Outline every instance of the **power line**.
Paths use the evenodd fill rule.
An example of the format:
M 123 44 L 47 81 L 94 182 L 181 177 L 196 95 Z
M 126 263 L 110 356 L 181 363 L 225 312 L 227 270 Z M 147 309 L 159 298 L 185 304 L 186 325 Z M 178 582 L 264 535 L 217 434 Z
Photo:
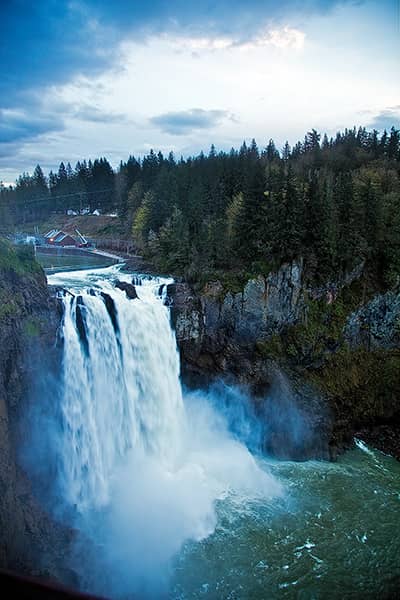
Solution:
M 62 198 L 66 198 L 76 196 L 81 196 L 93 194 L 98 194 L 113 191 L 115 191 L 115 188 L 108 188 L 108 189 L 89 191 L 82 191 L 66 194 L 58 195 L 54 196 L 49 193 L 49 195 L 23 201 L 24 204 L 31 204 L 39 202 Z

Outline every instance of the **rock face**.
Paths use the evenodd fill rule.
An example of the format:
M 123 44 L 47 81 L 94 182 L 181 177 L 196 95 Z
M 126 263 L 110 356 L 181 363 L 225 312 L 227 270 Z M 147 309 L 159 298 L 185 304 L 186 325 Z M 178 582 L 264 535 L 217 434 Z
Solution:
M 270 424 L 264 448 L 276 455 L 300 459 L 312 457 L 334 458 L 338 452 L 351 444 L 355 432 L 369 430 L 382 420 L 383 411 L 394 422 L 400 414 L 397 392 L 396 365 L 400 365 L 400 292 L 392 291 L 376 296 L 363 306 L 360 280 L 365 265 L 360 265 L 337 281 L 312 289 L 306 287 L 302 260 L 284 265 L 275 273 L 249 280 L 240 293 L 227 291 L 219 280 L 210 282 L 197 294 L 186 282 L 169 286 L 168 295 L 172 308 L 172 318 L 181 354 L 183 376 L 187 382 L 205 382 L 214 377 L 250 386 L 257 402 L 263 404 L 262 415 Z M 285 426 L 291 422 L 301 423 L 300 430 L 307 433 L 296 440 L 296 434 Z M 376 369 L 376 386 L 370 386 L 371 369 Z M 386 388 L 381 390 L 379 377 L 387 377 Z
M 354 357 L 363 356 L 365 361 L 369 359 L 367 378 L 369 385 L 363 396 L 367 396 L 371 389 L 375 391 L 374 396 L 376 401 L 373 407 L 373 418 L 369 418 L 367 425 L 359 419 L 356 435 L 368 443 L 387 453 L 393 454 L 400 461 L 400 289 L 380 294 L 351 314 L 344 329 L 344 336 L 347 345 L 353 352 Z M 370 406 L 364 413 L 365 420 L 370 416 Z M 358 364 L 353 360 L 353 370 Z
M 390 291 L 383 295 L 378 295 L 351 315 L 348 320 L 344 332 L 345 338 L 349 346 L 353 349 L 362 347 L 369 350 L 382 348 L 387 349 L 400 348 L 400 292 Z
M 271 335 L 279 330 L 283 325 L 292 324 L 298 320 L 304 305 L 303 299 L 302 276 L 302 262 L 288 264 L 284 264 L 276 273 L 272 273 L 265 277 L 260 276 L 247 282 L 242 293 L 233 293 L 229 292 L 224 295 L 222 286 L 220 282 L 210 283 L 205 287 L 202 302 L 206 333 L 210 333 L 217 328 L 224 328 L 232 338 L 241 343 L 252 342 L 261 337 Z
M 171 305 L 171 316 L 176 335 L 182 354 L 195 364 L 198 359 L 202 349 L 204 330 L 204 318 L 201 300 L 187 283 L 175 283 L 167 285 L 167 298 L 166 302 Z
M 172 319 L 183 360 L 183 367 L 213 373 L 224 373 L 231 370 L 238 374 L 238 370 L 252 371 L 250 350 L 257 341 L 277 333 L 285 326 L 294 324 L 300 319 L 304 309 L 304 291 L 302 285 L 302 261 L 283 265 L 276 273 L 272 273 L 267 277 L 259 277 L 248 281 L 241 293 L 225 292 L 221 281 L 208 282 L 201 294 L 196 294 L 187 283 L 175 283 L 168 286 L 167 295 L 170 300 Z M 242 364 L 237 368 L 239 355 Z
M 298 380 L 289 384 L 287 377 L 274 361 L 263 358 L 254 350 L 259 339 L 266 339 L 278 333 L 285 327 L 296 324 L 302 317 L 305 305 L 305 292 L 302 282 L 303 266 L 301 261 L 283 265 L 276 273 L 249 280 L 241 293 L 226 292 L 219 281 L 209 282 L 199 295 L 186 283 L 176 283 L 168 286 L 167 295 L 171 304 L 171 316 L 181 354 L 183 375 L 187 383 L 208 383 L 210 378 L 219 377 L 250 387 L 252 391 L 260 400 L 256 400 L 264 426 L 263 450 L 282 458 L 308 459 L 315 456 L 329 458 L 329 438 L 331 426 L 327 415 L 329 410 L 322 399 L 314 394 L 310 388 Z
M 48 359 L 49 376 L 57 369 L 58 361 L 54 346 L 60 315 L 56 301 L 50 299 L 44 273 L 28 261 L 9 267 L 7 261 L 0 261 L 0 567 L 31 575 L 40 575 L 68 581 L 68 577 L 62 567 L 59 558 L 65 550 L 70 540 L 70 533 L 55 523 L 41 507 L 32 490 L 32 484 L 20 464 L 19 451 L 24 431 L 21 427 L 21 417 L 29 408 L 28 396 L 35 374 L 36 359 L 40 356 L 42 361 Z M 7 254 L 13 250 L 0 248 L 0 252 Z

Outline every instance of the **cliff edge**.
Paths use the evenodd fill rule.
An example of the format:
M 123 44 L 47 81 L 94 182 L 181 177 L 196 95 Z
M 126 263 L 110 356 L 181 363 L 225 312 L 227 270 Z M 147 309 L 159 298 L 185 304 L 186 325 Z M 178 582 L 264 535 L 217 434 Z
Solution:
M 32 483 L 21 465 L 20 451 L 25 433 L 22 426 L 24 413 L 29 410 L 32 387 L 36 378 L 37 356 L 51 370 L 57 369 L 57 360 L 53 349 L 59 320 L 59 314 L 55 301 L 50 298 L 44 273 L 34 259 L 32 249 L 28 247 L 13 248 L 5 240 L 0 240 L 0 567 L 20 573 L 67 581 L 72 579 L 62 566 L 60 557 L 64 554 L 72 534 L 53 520 L 40 505 L 32 488 Z

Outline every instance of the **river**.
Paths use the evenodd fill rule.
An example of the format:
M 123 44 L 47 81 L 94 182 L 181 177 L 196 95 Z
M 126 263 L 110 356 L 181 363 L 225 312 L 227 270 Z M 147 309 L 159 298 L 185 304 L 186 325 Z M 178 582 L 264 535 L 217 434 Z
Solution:
M 181 387 L 179 357 L 169 319 L 169 309 L 164 305 L 165 285 L 171 280 L 135 276 L 138 299 L 131 300 L 112 284 L 115 279 L 132 282 L 132 276 L 115 267 L 49 275 L 49 283 L 67 288 L 63 329 L 64 349 L 61 405 L 58 412 L 63 425 L 51 436 L 59 470 L 54 483 L 64 506 L 64 518 L 81 533 L 68 564 L 79 573 L 84 590 L 117 598 L 233 599 L 317 598 L 394 598 L 400 578 L 399 510 L 400 506 L 400 463 L 359 442 L 335 463 L 277 461 L 259 454 L 249 442 L 250 419 L 246 427 L 232 429 L 230 412 L 236 410 L 232 398 L 245 405 L 249 400 L 239 391 L 219 383 L 207 390 L 187 391 Z M 225 394 L 230 401 L 219 404 L 217 400 Z

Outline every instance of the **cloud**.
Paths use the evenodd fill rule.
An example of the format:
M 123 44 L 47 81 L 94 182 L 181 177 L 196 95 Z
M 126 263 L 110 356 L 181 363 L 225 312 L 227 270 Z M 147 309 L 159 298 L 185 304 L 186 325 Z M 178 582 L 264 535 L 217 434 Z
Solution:
M 286 27 L 278 28 L 268 29 L 248 41 L 241 41 L 232 43 L 232 46 L 251 49 L 254 48 L 271 46 L 282 50 L 286 49 L 299 50 L 303 48 L 305 42 L 306 34 L 302 31 L 293 27 L 285 26 Z
M 0 179 L 11 180 L 15 175 L 17 170 L 21 171 L 25 171 L 28 162 L 26 148 L 31 142 L 36 144 L 51 134 L 62 131 L 64 127 L 64 122 L 57 114 L 42 112 L 36 102 L 33 102 L 25 108 L 9 109 L 0 109 L 0 167 L 2 170 L 2 175 Z M 33 162 L 35 165 L 38 161 L 37 152 Z
M 2 108 L 17 106 L 27 90 L 65 83 L 78 74 L 94 75 L 117 63 L 120 43 L 124 41 L 145 41 L 149 36 L 168 33 L 200 38 L 232 39 L 237 43 L 248 42 L 259 38 L 268 23 L 289 22 L 292 14 L 323 13 L 338 5 L 352 0 L 309 0 L 301 3 L 297 0 L 247 0 L 220 0 L 216 2 L 188 2 L 184 0 L 153 0 L 149 2 L 133 2 L 129 0 L 115 0 L 111 3 L 94 0 L 45 0 L 29 3 L 29 9 L 19 0 L 8 0 L 1 5 L 1 64 L 0 93 Z M 282 30 L 278 27 L 272 31 L 269 40 L 272 45 L 295 45 L 300 43 L 300 39 L 292 28 L 282 35 Z
M 283 49 L 287 48 L 298 49 L 303 48 L 305 40 L 305 33 L 297 29 L 288 27 L 287 26 L 282 29 L 273 29 L 268 32 L 264 40 L 259 38 L 259 44 L 271 45 Z
M 317 114 L 322 127 L 330 125 L 330 111 L 339 112 L 342 98 L 356 111 L 368 96 L 371 104 L 379 107 L 374 91 L 380 89 L 380 97 L 396 97 L 385 81 L 373 81 L 362 67 L 364 46 L 357 47 L 357 69 L 343 93 L 342 68 L 355 62 L 352 46 L 357 24 L 351 21 L 354 11 L 342 10 L 342 5 L 355 4 L 354 0 L 225 0 L 191 3 L 186 0 L 153 0 L 147 3 L 130 0 L 43 0 L 29 4 L 23 0 L 3 0 L 0 4 L 2 30 L 0 46 L 0 108 L 7 110 L 0 113 L 0 166 L 10 181 L 12 173 L 31 168 L 39 161 L 43 167 L 54 168 L 56 162 L 103 154 L 108 148 L 118 158 L 124 158 L 130 153 L 141 154 L 151 147 L 169 150 L 171 144 L 177 154 L 189 145 L 196 152 L 209 146 L 209 128 L 219 127 L 213 141 L 220 145 L 255 136 L 259 138 L 300 135 L 314 123 Z M 329 39 L 330 19 L 316 19 L 336 6 L 341 7 L 334 18 L 338 35 Z M 373 74 L 387 50 L 383 49 L 381 57 L 375 50 L 368 64 Z M 235 125 L 231 113 L 204 110 L 208 107 L 226 109 L 240 116 L 240 125 Z M 310 36 L 310 47 L 303 53 L 298 52 L 307 40 L 304 31 Z M 342 117 L 343 123 L 353 122 L 353 114 Z M 325 39 L 329 40 L 329 55 L 324 53 Z M 293 96 L 293 89 L 303 89 L 302 94 Z M 368 39 L 363 28 L 363 40 Z
M 96 0 L 88 0 L 79 3 L 86 7 L 86 18 L 90 15 L 95 19 L 98 27 L 116 28 L 121 32 L 135 33 L 135 37 L 163 33 L 189 32 L 198 36 L 201 33 L 216 36 L 220 34 L 246 37 L 251 36 L 265 28 L 266 23 L 289 18 L 294 15 L 303 17 L 312 14 L 325 14 L 337 5 L 354 4 L 355 0 L 285 0 L 245 0 L 220 0 L 212 2 L 187 2 L 187 0 L 153 0 L 147 3 L 128 0 L 115 0 L 111 3 L 100 3 Z
M 67 111 L 67 115 L 86 122 L 90 122 L 106 124 L 115 123 L 123 123 L 129 121 L 125 115 L 118 113 L 108 112 L 93 105 L 87 104 L 83 105 L 74 107 L 69 107 Z
M 105 57 L 98 54 L 93 46 L 94 34 L 80 13 L 68 1 L 44 0 L 40 2 L 29 3 L 29 7 L 16 0 L 9 0 L 1 9 L 2 33 L 1 61 L 2 73 L 0 80 L 0 96 L 4 107 L 10 107 L 18 104 L 26 91 L 65 81 L 74 73 L 81 70 L 95 70 L 104 66 Z
M 56 93 L 53 89 L 53 94 L 45 95 L 41 99 L 33 94 L 26 99 L 25 105 L 14 108 L 0 109 L 0 166 L 6 169 L 12 164 L 16 169 L 19 164 L 23 170 L 27 159 L 27 147 L 31 144 L 50 139 L 51 134 L 65 134 L 69 120 L 77 120 L 84 123 L 104 124 L 117 124 L 130 122 L 126 116 L 119 113 L 108 111 L 88 102 L 68 102 L 58 98 Z
M 17 142 L 28 139 L 32 139 L 46 133 L 60 129 L 60 121 L 53 115 L 46 116 L 29 114 L 24 109 L 0 109 L 0 146 L 13 142 Z
M 3 163 L 7 166 L 10 157 L 14 158 L 12 162 L 13 166 L 17 163 L 16 158 L 21 145 L 15 142 L 5 142 L 0 144 L 0 163 Z M 20 165 L 23 170 L 24 165 Z
M 196 37 L 175 37 L 168 41 L 176 48 L 183 48 L 191 50 L 196 53 L 203 50 L 215 51 L 239 48 L 242 49 L 251 49 L 269 46 L 284 50 L 288 49 L 295 50 L 299 50 L 303 48 L 305 42 L 306 34 L 298 29 L 287 26 L 281 28 L 267 29 L 251 39 L 244 39 L 241 36 L 236 39 L 232 37 L 208 37 L 204 36 Z
M 169 112 L 150 118 L 150 123 L 160 128 L 163 132 L 175 135 L 185 135 L 194 131 L 204 129 L 210 129 L 220 124 L 223 120 L 228 119 L 235 120 L 235 117 L 224 110 L 206 110 L 198 108 L 194 108 L 186 111 Z
M 375 129 L 382 132 L 385 128 L 388 132 L 393 125 L 396 129 L 400 129 L 400 105 L 395 105 L 397 106 L 388 107 L 380 111 L 373 119 L 369 125 L 369 127 Z

